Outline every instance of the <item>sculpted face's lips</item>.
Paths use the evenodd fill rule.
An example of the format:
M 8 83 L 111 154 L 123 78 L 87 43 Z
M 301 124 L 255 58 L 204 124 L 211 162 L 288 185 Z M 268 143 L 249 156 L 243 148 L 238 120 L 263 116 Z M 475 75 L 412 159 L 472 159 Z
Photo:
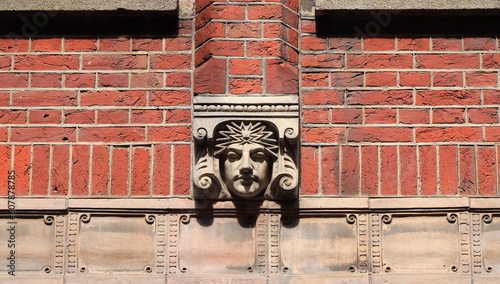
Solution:
M 255 182 L 257 182 L 257 178 L 254 176 L 239 176 L 238 175 L 237 180 L 240 180 L 241 184 L 246 185 L 250 185 Z

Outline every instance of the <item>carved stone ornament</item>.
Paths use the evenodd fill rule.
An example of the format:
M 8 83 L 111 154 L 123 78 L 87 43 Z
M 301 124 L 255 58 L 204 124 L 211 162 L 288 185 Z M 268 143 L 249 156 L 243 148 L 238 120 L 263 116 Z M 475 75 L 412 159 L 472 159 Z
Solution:
M 229 98 L 225 97 L 200 97 L 195 99 L 194 139 L 196 144 L 195 153 L 194 185 L 196 198 L 215 199 L 271 199 L 276 200 L 297 198 L 298 174 L 298 106 L 296 99 L 292 97 L 265 97 L 266 104 L 257 102 L 256 98 L 250 97 Z

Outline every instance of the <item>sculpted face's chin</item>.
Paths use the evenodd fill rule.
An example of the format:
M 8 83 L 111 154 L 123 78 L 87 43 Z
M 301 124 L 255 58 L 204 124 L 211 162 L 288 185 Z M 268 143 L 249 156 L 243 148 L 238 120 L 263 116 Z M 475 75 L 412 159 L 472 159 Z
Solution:
M 262 146 L 246 143 L 248 144 L 234 144 L 228 147 L 224 164 L 222 175 L 224 181 L 231 194 L 238 197 L 247 198 L 255 197 L 261 194 L 266 189 L 271 177 L 270 168 L 270 159 L 269 154 Z

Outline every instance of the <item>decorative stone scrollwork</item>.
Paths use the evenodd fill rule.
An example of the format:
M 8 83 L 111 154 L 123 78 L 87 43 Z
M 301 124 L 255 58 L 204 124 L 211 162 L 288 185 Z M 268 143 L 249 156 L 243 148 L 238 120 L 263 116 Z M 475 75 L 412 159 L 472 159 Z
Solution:
M 261 102 L 264 98 L 250 97 L 239 98 L 221 97 L 200 97 L 195 99 L 195 115 L 193 136 L 195 143 L 194 185 L 196 198 L 220 200 L 227 199 L 265 199 L 280 200 L 297 198 L 298 178 L 298 99 L 284 96 L 265 98 L 265 103 Z

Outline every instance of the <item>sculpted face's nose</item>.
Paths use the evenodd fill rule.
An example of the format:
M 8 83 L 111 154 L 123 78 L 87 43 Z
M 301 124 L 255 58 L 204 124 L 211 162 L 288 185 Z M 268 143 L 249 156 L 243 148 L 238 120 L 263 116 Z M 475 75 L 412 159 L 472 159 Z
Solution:
M 242 155 L 240 173 L 248 175 L 252 173 L 252 169 L 250 163 L 250 155 L 248 151 L 244 151 Z

